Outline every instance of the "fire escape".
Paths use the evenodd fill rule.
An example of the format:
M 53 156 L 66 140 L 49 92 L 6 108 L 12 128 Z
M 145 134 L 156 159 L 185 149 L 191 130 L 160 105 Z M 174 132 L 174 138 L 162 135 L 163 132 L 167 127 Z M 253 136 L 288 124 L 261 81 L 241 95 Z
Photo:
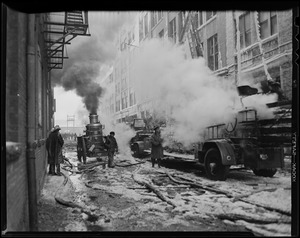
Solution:
M 51 13 L 47 14 L 46 18 L 44 22 L 45 28 L 43 32 L 45 40 L 46 46 L 46 55 L 48 62 L 48 71 L 51 71 L 53 69 L 63 69 L 63 61 L 68 58 L 67 56 L 66 45 L 71 44 L 70 41 L 74 39 L 77 36 L 90 36 L 88 29 L 88 13 L 84 11 L 73 11 L 71 12 L 63 12 Z

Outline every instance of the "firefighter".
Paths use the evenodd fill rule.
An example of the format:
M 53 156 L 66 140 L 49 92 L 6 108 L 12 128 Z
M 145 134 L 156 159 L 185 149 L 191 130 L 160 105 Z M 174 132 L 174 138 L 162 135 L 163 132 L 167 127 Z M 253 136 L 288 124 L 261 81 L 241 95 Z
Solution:
M 111 131 L 110 133 L 111 134 L 107 136 L 106 141 L 106 145 L 108 149 L 108 167 L 113 168 L 114 166 L 114 156 L 115 152 L 118 152 L 118 145 L 115 136 L 115 132 Z
M 57 125 L 53 128 L 52 128 L 50 133 L 46 141 L 46 147 L 48 154 L 49 174 L 61 176 L 60 167 L 60 163 L 64 162 L 63 161 L 62 148 L 64 141 L 59 131 L 61 128 Z M 56 174 L 55 171 L 55 165 L 56 167 Z
M 163 140 L 161 137 L 161 133 L 159 125 L 154 127 L 154 132 L 152 136 L 150 137 L 151 147 L 152 145 L 151 151 L 151 155 L 152 167 L 154 167 L 156 160 L 157 162 L 159 169 L 161 164 L 161 160 L 163 157 L 163 149 L 162 144 Z

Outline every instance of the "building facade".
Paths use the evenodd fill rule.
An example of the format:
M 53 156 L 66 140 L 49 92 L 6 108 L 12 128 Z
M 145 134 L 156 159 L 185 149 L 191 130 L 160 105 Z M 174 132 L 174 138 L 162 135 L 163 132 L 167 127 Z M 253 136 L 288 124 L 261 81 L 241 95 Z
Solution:
M 233 81 L 237 86 L 247 83 L 247 78 L 251 78 L 253 84 L 266 79 L 270 79 L 280 84 L 285 99 L 292 100 L 292 24 L 293 18 L 291 9 L 284 11 L 267 11 L 263 12 L 247 11 L 206 11 L 192 12 L 192 22 L 194 31 L 200 41 L 203 56 L 207 66 L 217 75 Z M 134 70 L 131 65 L 132 59 L 146 40 L 157 38 L 167 39 L 176 44 L 187 44 L 187 39 L 181 42 L 181 38 L 189 12 L 177 11 L 143 11 L 137 13 L 135 24 L 130 28 L 123 29 L 118 40 L 119 54 L 113 68 L 112 82 L 115 86 L 115 96 L 111 98 L 110 105 L 115 104 L 115 110 L 110 106 L 110 113 L 114 118 L 116 122 L 125 122 L 135 117 L 144 118 L 150 117 L 153 113 L 152 99 L 146 98 L 139 101 L 135 100 L 135 93 L 131 83 L 134 76 Z M 190 48 L 186 47 L 186 57 L 192 57 Z
M 53 125 L 54 104 L 53 89 L 51 88 L 50 75 L 47 69 L 47 62 L 45 61 L 44 42 L 41 26 L 45 16 L 43 14 L 30 16 L 26 14 L 17 12 L 7 8 L 6 45 L 7 50 L 6 55 L 6 136 L 6 206 L 6 217 L 7 231 L 24 231 L 29 230 L 31 225 L 29 217 L 33 216 L 32 204 L 38 200 L 44 181 L 47 165 L 47 158 L 45 146 L 45 139 L 50 129 Z M 35 167 L 34 171 L 28 168 L 30 162 Z M 30 190 L 30 186 L 35 187 L 34 191 Z M 33 175 L 35 180 L 30 179 Z
M 1 186 L 1 219 L 5 227 L 1 227 L 4 232 L 17 231 L 34 231 L 38 229 L 37 203 L 42 189 L 47 171 L 47 155 L 45 145 L 50 130 L 54 125 L 55 102 L 51 80 L 51 69 L 61 69 L 63 65 L 65 44 L 70 44 L 67 36 L 73 37 L 79 34 L 83 35 L 87 26 L 76 22 L 76 28 L 74 23 L 69 21 L 67 13 L 60 14 L 61 22 L 51 17 L 51 13 L 27 14 L 3 5 L 2 10 L 3 15 L 2 28 L 2 73 L 3 79 L 1 84 L 3 92 L 1 102 L 5 102 L 5 107 L 0 106 L 6 120 L 1 122 L 1 140 L 2 144 L 1 157 L 2 170 L 1 175 L 6 186 Z M 73 12 L 69 16 L 83 16 L 82 12 Z

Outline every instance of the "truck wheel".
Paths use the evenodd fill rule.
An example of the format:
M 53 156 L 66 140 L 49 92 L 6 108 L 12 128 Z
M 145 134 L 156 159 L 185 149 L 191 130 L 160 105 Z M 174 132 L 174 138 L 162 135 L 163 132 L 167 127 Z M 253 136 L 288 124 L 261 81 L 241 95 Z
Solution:
M 133 147 L 133 156 L 135 157 L 139 157 L 140 155 L 140 150 L 138 144 L 134 144 Z
M 272 169 L 272 168 L 270 169 L 252 169 L 253 173 L 257 176 L 269 177 L 273 177 L 277 171 L 277 169 Z
M 206 152 L 204 160 L 205 162 L 205 171 L 208 177 L 209 178 L 213 180 L 222 180 L 222 181 L 226 180 L 227 176 L 228 175 L 230 166 L 224 166 L 222 163 L 221 156 L 219 150 L 215 148 L 211 148 Z

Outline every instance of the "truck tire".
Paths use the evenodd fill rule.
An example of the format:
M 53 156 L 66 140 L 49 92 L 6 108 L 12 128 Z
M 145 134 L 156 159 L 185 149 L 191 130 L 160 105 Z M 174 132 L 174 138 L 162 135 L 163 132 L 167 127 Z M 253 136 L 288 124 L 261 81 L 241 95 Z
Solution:
M 271 168 L 269 169 L 252 169 L 253 173 L 257 176 L 269 177 L 273 177 L 277 171 L 277 169 L 273 169 Z
M 135 157 L 139 157 L 140 155 L 140 149 L 138 144 L 134 144 L 133 147 L 133 156 Z
M 216 148 L 211 148 L 206 152 L 204 160 L 205 166 L 205 171 L 207 175 L 208 178 L 214 180 L 219 180 L 223 181 L 226 180 L 227 176 L 228 175 L 230 166 L 226 166 L 222 164 L 222 161 L 220 153 L 218 149 Z

